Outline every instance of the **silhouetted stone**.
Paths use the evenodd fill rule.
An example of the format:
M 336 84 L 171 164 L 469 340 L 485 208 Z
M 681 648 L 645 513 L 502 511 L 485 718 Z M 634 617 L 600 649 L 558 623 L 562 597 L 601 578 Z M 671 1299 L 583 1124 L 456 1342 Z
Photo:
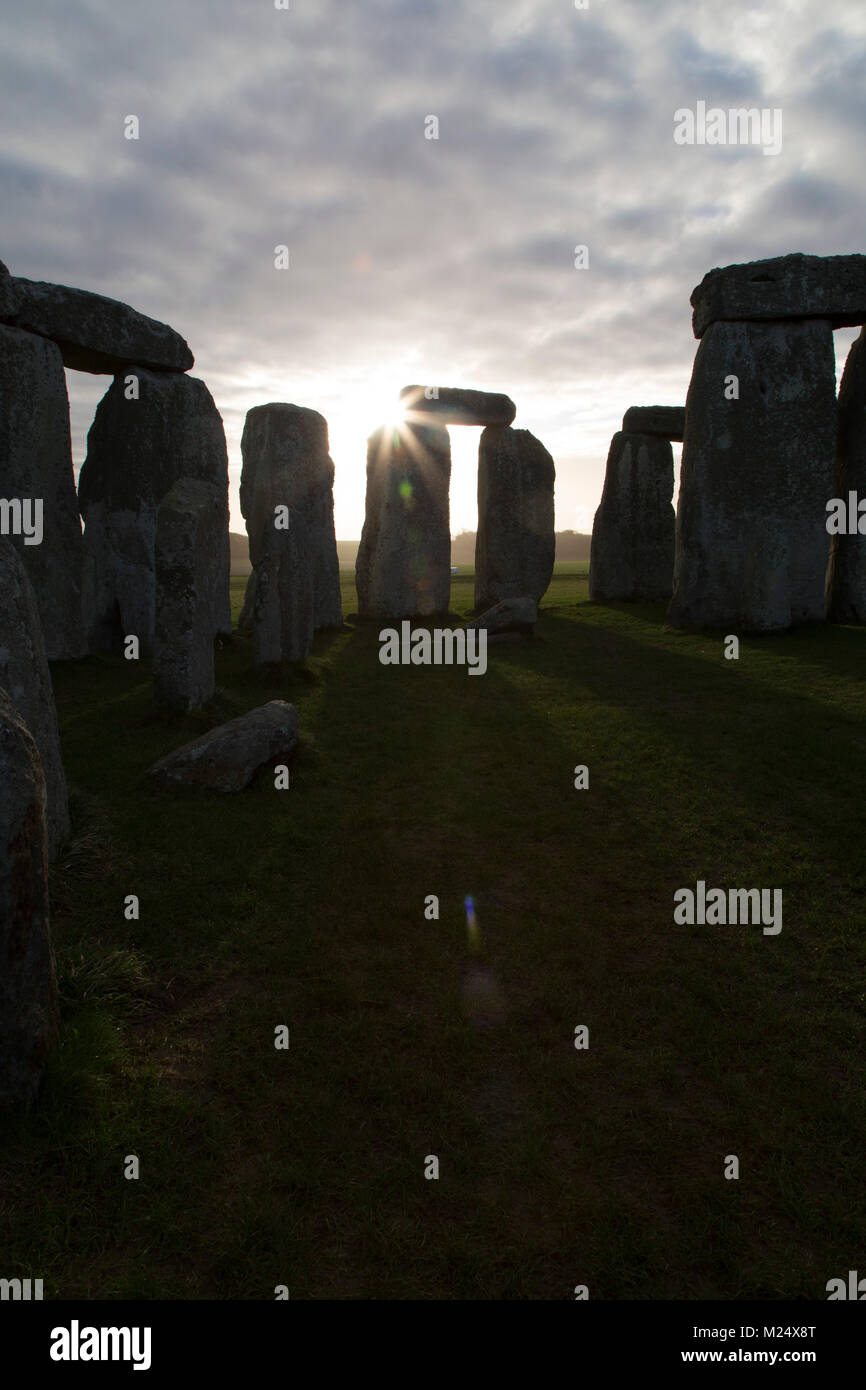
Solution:
M 692 294 L 694 336 L 700 338 L 714 321 L 779 321 L 811 318 L 829 321 L 833 328 L 859 325 L 866 322 L 866 254 L 822 256 L 795 253 L 787 255 L 709 270 Z
M 866 329 L 863 329 L 849 351 L 839 389 L 835 496 L 847 500 L 850 492 L 856 492 L 858 502 L 866 498 Z M 827 616 L 837 622 L 866 622 L 866 535 L 832 535 L 830 541 L 830 558 L 827 576 Z
M 34 1101 L 57 1025 L 57 990 L 50 936 L 46 846 L 45 785 L 36 743 L 5 691 L 0 688 L 0 1108 Z
M 667 620 L 678 627 L 721 627 L 730 632 L 783 630 L 798 622 L 823 619 L 825 578 L 829 548 L 825 505 L 833 493 L 836 424 L 835 371 L 832 332 L 828 320 L 807 320 L 789 323 L 714 323 L 706 332 L 697 351 L 687 403 L 676 538 L 674 590 Z M 734 375 L 739 382 L 739 399 L 726 399 L 726 381 Z
M 0 537 L 0 682 L 36 742 L 45 779 L 47 803 L 46 812 L 49 858 L 54 859 L 69 830 L 68 795 L 61 753 L 53 690 L 34 591 L 16 551 L 7 539 Z
M 302 659 L 308 654 L 315 628 L 342 625 L 342 608 L 333 512 L 334 465 L 329 455 L 327 421 L 315 410 L 284 403 L 270 403 L 248 411 L 241 444 L 243 460 L 240 494 L 241 509 L 246 521 L 252 567 L 240 627 L 255 631 L 257 663 Z M 289 509 L 278 517 L 277 508 Z
M 648 406 L 644 407 L 630 407 L 623 417 L 622 428 L 624 432 L 658 436 L 666 440 L 679 442 L 683 441 L 685 422 L 685 408 L 668 406 Z
M 13 326 L 53 340 L 62 351 L 64 366 L 91 373 L 114 374 L 136 365 L 162 371 L 185 372 L 193 366 L 194 358 L 183 338 L 167 325 L 144 315 L 122 302 L 91 292 L 62 285 L 10 276 L 0 292 L 0 319 Z
M 434 417 L 439 424 L 478 425 L 510 425 L 515 418 L 516 406 L 510 398 L 503 394 L 456 388 L 409 385 L 400 391 L 400 401 L 405 410 L 415 414 Z
M 449 491 L 451 464 L 450 437 L 443 425 L 403 425 L 399 431 L 382 427 L 368 439 L 365 520 L 356 560 L 356 581 L 360 617 L 399 619 L 447 612 L 450 595 L 450 552 Z
M 479 449 L 478 494 L 478 523 L 475 558 L 475 609 L 483 611 L 502 600 L 527 596 L 539 601 L 551 582 L 555 553 L 554 504 L 555 467 L 551 455 L 531 432 L 492 425 L 482 432 Z
M 0 499 L 41 504 L 42 540 L 37 544 L 29 543 L 23 535 L 9 535 L 34 587 L 48 659 L 78 658 L 86 653 L 82 606 L 83 549 L 71 451 L 68 398 L 60 352 L 54 344 L 34 334 L 0 326 Z
M 202 737 L 170 753 L 151 768 L 149 775 L 163 785 L 196 786 L 226 793 L 240 791 L 250 783 L 257 772 L 275 760 L 284 761 L 295 749 L 299 736 L 299 722 L 295 707 L 283 701 L 274 700 L 210 731 Z
M 520 597 L 501 601 L 485 612 L 465 624 L 466 628 L 486 629 L 491 636 L 506 633 L 522 633 L 528 635 L 533 634 L 538 612 L 538 604 L 532 597 Z
M 91 649 L 120 650 L 124 635 L 137 634 L 143 652 L 152 649 L 155 617 L 154 553 L 157 511 L 160 501 L 182 476 L 216 486 L 223 502 L 223 533 L 219 543 L 219 580 L 213 632 L 230 632 L 228 508 L 228 462 L 222 421 L 206 385 L 198 379 L 179 374 L 155 373 L 136 367 L 140 399 L 126 399 L 125 377 L 117 376 L 100 403 L 88 436 L 88 453 L 79 475 L 79 502 L 85 522 L 85 607 L 91 618 Z
M 608 455 L 602 497 L 594 519 L 590 551 L 589 596 L 594 600 L 658 601 L 669 598 L 672 591 L 675 538 L 675 514 L 672 502 L 674 476 L 672 449 L 668 440 L 657 435 L 617 432 L 613 437 Z
M 214 695 L 214 612 L 221 567 L 221 544 L 224 522 L 223 500 L 214 485 L 186 478 L 179 480 L 163 498 L 158 508 L 155 547 L 156 602 L 153 665 L 154 700 L 158 705 L 186 712 L 207 703 Z

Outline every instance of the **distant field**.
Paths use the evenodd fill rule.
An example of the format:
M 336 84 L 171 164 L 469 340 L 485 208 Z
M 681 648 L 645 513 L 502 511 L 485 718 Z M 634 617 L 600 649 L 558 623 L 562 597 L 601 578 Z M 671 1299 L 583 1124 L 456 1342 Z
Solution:
M 823 627 L 741 644 L 740 661 L 725 661 L 721 637 L 665 631 L 662 606 L 589 604 L 585 564 L 558 564 L 533 640 L 491 646 L 483 679 L 454 668 L 382 667 L 376 623 L 359 623 L 351 573 L 342 577 L 347 624 L 320 636 L 302 669 L 255 671 L 249 641 L 235 637 L 218 652 L 219 697 L 212 710 L 186 719 L 152 713 L 148 664 L 99 657 L 54 668 L 64 754 L 74 794 L 76 837 L 54 875 L 52 895 L 65 1027 L 40 1110 L 0 1136 L 3 1277 L 44 1277 L 46 1298 L 268 1298 L 285 1282 L 293 1299 L 567 1299 L 585 1282 L 593 1299 L 824 1299 L 826 1281 L 866 1259 L 864 1038 L 866 655 L 862 630 Z M 154 791 L 143 777 L 155 758 L 217 721 L 276 697 L 298 706 L 304 738 L 285 793 L 267 775 L 235 798 Z M 784 889 L 784 929 L 674 925 L 673 892 L 696 884 Z M 454 613 L 469 613 L 473 574 L 460 571 L 451 587 Z M 481 952 L 470 952 L 464 898 L 473 895 Z M 141 1157 L 140 1182 L 122 1180 L 127 1153 Z M 273 1050 L 274 1027 L 290 1026 L 290 1051 Z M 124 920 L 123 900 L 140 895 L 141 920 Z M 574 790 L 575 765 L 589 765 L 590 790 Z M 439 1181 L 424 1180 L 427 1155 L 439 1157 Z M 740 1180 L 723 1178 L 729 1154 L 739 1156 Z M 577 1026 L 589 1027 L 589 1050 L 574 1049 Z M 438 895 L 440 919 L 425 919 L 425 899 Z M 246 581 L 233 581 L 236 617 Z

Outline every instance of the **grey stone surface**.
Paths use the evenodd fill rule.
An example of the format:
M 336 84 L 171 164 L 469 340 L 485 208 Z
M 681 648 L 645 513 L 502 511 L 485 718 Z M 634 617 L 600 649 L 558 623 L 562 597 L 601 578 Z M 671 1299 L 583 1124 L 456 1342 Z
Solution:
M 504 599 L 528 596 L 539 601 L 548 587 L 553 571 L 555 548 L 554 513 L 555 466 L 551 455 L 530 431 L 491 425 L 482 432 L 479 449 L 478 492 L 478 525 L 475 560 L 475 608 L 481 612 Z
M 36 744 L 4 690 L 0 689 L 0 1107 L 24 1105 L 35 1100 L 57 1024 L 57 990 L 50 934 L 46 847 L 45 786 Z
M 83 547 L 71 452 L 68 397 L 59 348 L 39 336 L 0 325 L 0 499 L 41 500 L 43 537 L 40 544 L 28 544 L 24 536 L 10 536 L 35 590 L 49 660 L 76 658 L 87 653 L 82 609 Z
M 622 430 L 626 432 L 657 436 L 670 441 L 682 442 L 684 436 L 685 416 L 685 408 L 674 406 L 647 406 L 645 407 L 632 407 L 626 411 L 622 423 Z
M 6 538 L 0 538 L 0 684 L 14 705 L 37 745 L 46 786 L 46 813 L 49 856 L 53 861 L 70 830 L 67 787 L 62 759 L 53 690 L 34 591 L 16 550 Z
M 400 395 L 401 403 L 406 411 L 421 416 L 432 416 L 442 425 L 510 425 L 515 418 L 516 406 L 507 395 L 459 388 L 429 387 L 415 384 L 402 388 Z M 433 396 L 434 389 L 438 395 Z
M 532 633 L 537 620 L 538 610 L 537 601 L 530 597 L 520 597 L 501 601 L 463 626 L 470 628 L 485 629 L 492 635 L 509 632 L 524 633 Z
M 196 786 L 226 793 L 240 791 L 251 782 L 257 771 L 274 761 L 282 761 L 289 757 L 299 741 L 299 722 L 295 707 L 283 701 L 274 700 L 210 731 L 202 737 L 170 753 L 151 768 L 149 774 L 158 784 Z
M 672 591 L 675 539 L 675 513 L 672 504 L 674 469 L 670 441 L 657 435 L 617 432 L 610 445 L 601 501 L 595 514 L 591 542 L 589 582 L 589 598 L 600 601 L 617 600 L 653 602 L 669 598 Z
M 334 465 L 329 455 L 327 422 L 317 411 L 285 403 L 270 403 L 248 411 L 242 438 L 243 465 L 240 490 L 241 509 L 246 522 L 252 571 L 249 577 L 240 628 L 256 633 L 256 662 L 304 659 L 310 649 L 314 629 L 342 625 L 342 611 L 333 508 Z M 276 529 L 275 508 L 289 508 L 289 530 Z
M 677 521 L 674 590 L 667 620 L 676 627 L 724 627 L 728 632 L 784 630 L 799 622 L 822 619 L 829 541 L 826 529 L 826 501 L 833 495 L 836 424 L 835 368 L 832 332 L 828 320 L 807 320 L 790 323 L 714 323 L 699 344 L 688 394 Z M 724 382 L 733 374 L 739 381 L 739 400 L 726 400 Z
M 0 318 L 11 325 L 53 340 L 60 348 L 65 366 L 90 373 L 115 374 L 135 364 L 155 370 L 183 372 L 191 368 L 195 359 L 181 336 L 165 324 L 143 315 L 125 303 L 91 292 L 67 286 L 10 276 L 0 300 Z
M 856 492 L 858 503 L 866 497 L 866 327 L 849 350 L 839 389 L 835 496 L 847 501 L 850 491 Z M 827 575 L 827 615 L 832 621 L 866 623 L 866 536 L 857 535 L 832 535 L 830 541 L 830 558 Z
M 221 541 L 224 523 L 223 500 L 214 485 L 185 477 L 173 485 L 158 507 L 155 546 L 155 631 L 153 661 L 153 691 L 155 704 L 185 712 L 207 703 L 214 695 L 214 610 L 220 576 Z
M 710 270 L 691 294 L 694 336 L 700 338 L 714 321 L 780 321 L 813 318 L 829 321 L 833 328 L 859 325 L 866 322 L 866 255 L 856 254 L 821 256 L 794 253 L 787 255 Z
M 446 427 L 434 424 L 403 425 L 398 431 L 382 427 L 368 439 L 365 520 L 356 561 L 356 581 L 360 617 L 399 619 L 447 612 L 450 598 L 450 525 L 449 492 L 451 465 L 450 439 Z
M 125 398 L 125 376 L 117 376 L 100 403 L 88 436 L 88 455 L 80 471 L 78 497 L 85 524 L 85 610 L 89 616 L 89 639 L 92 650 L 120 650 L 124 635 L 138 635 L 143 653 L 152 650 L 155 618 L 154 552 L 158 503 L 181 477 L 187 477 L 215 485 L 222 500 L 224 524 L 220 547 L 220 569 L 213 631 L 230 632 L 228 492 L 228 461 L 222 421 L 206 385 L 194 377 L 132 369 L 139 382 L 139 400 Z

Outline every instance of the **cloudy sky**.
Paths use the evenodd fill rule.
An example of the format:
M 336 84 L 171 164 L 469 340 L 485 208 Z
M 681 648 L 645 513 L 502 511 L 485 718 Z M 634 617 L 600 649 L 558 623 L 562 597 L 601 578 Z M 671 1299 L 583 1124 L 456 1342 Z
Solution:
M 365 440 L 403 384 L 415 382 L 506 391 L 518 404 L 516 424 L 537 433 L 557 461 L 557 527 L 589 530 L 600 494 L 608 442 L 629 404 L 683 403 L 694 353 L 688 295 L 709 267 L 799 250 L 823 254 L 866 250 L 863 138 L 866 113 L 866 4 L 859 0 L 592 0 L 580 11 L 572 0 L 291 0 L 288 9 L 260 0 L 0 0 L 0 255 L 14 274 L 81 286 L 127 301 L 185 335 L 226 424 L 232 479 L 233 529 L 243 529 L 237 499 L 243 417 L 251 406 L 274 400 L 314 407 L 328 418 L 336 470 L 337 535 L 357 539 L 363 521 Z M 764 156 L 761 147 L 675 144 L 675 110 L 708 106 L 782 110 L 782 152 Z M 452 531 L 475 527 L 477 430 L 454 428 Z M 69 372 L 75 458 L 81 462 L 90 420 L 106 380 Z M 836 333 L 839 368 L 856 329 Z M 139 117 L 140 139 L 124 139 L 125 117 Z M 290 269 L 274 268 L 278 245 L 289 246 Z M 575 246 L 589 247 L 589 268 L 575 269 Z

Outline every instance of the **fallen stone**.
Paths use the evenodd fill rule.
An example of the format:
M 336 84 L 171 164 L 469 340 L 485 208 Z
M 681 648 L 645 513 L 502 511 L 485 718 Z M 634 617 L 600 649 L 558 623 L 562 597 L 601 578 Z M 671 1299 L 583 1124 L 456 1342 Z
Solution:
M 89 616 L 90 649 L 121 651 L 124 636 L 137 635 L 144 655 L 153 648 L 155 620 L 155 587 L 154 558 L 158 506 L 180 477 L 212 484 L 219 492 L 224 519 L 219 542 L 219 577 L 213 624 L 214 633 L 230 632 L 230 561 L 227 452 L 221 417 L 204 382 L 186 375 L 151 372 L 137 367 L 132 374 L 138 378 L 139 399 L 126 399 L 125 377 L 116 377 L 100 403 L 89 433 L 87 457 L 80 471 L 78 497 L 85 524 L 85 610 Z
M 442 425 L 510 425 L 515 418 L 516 406 L 508 395 L 456 388 L 409 385 L 400 391 L 400 400 L 405 410 L 418 415 L 435 417 Z
M 151 768 L 149 774 L 157 783 L 168 786 L 180 785 L 202 787 L 226 793 L 240 791 L 248 785 L 259 770 L 276 759 L 282 760 L 291 755 L 299 740 L 299 722 L 295 707 L 283 701 L 274 700 L 210 731 L 202 737 L 170 753 Z
M 670 441 L 681 442 L 684 436 L 685 420 L 685 408 L 669 406 L 648 406 L 646 407 L 632 407 L 627 410 L 622 420 L 622 431 L 632 433 L 657 436 Z
M 14 546 L 6 538 L 0 538 L 0 683 L 37 744 L 46 787 L 46 815 L 49 859 L 54 860 L 70 829 L 67 786 L 63 767 L 53 690 L 34 591 Z
M 57 1024 L 57 989 L 50 935 L 46 845 L 45 786 L 37 745 L 5 691 L 0 690 L 0 1107 L 29 1104 L 35 1099 Z
M 365 520 L 356 560 L 356 581 L 360 617 L 399 619 L 447 612 L 450 598 L 450 549 L 449 490 L 451 466 L 450 438 L 444 426 L 432 423 L 379 429 L 368 439 Z
M 144 315 L 122 302 L 91 292 L 62 285 L 10 276 L 3 286 L 3 296 L 0 300 L 0 319 L 10 325 L 49 338 L 59 346 L 65 367 L 96 374 L 115 374 L 133 366 L 171 372 L 185 372 L 193 366 L 194 358 L 183 338 L 167 325 Z
M 823 256 L 794 253 L 787 255 L 709 270 L 692 294 L 694 337 L 701 338 L 709 326 L 715 321 L 773 321 L 812 318 L 829 321 L 832 328 L 861 325 L 866 321 L 866 254 Z
M 492 425 L 482 432 L 479 449 L 478 492 L 478 526 L 475 556 L 475 610 L 484 611 L 502 600 L 527 596 L 540 601 L 552 578 L 555 552 L 554 507 L 555 466 L 551 455 L 530 431 Z
M 508 633 L 531 634 L 537 621 L 538 607 L 537 601 L 529 596 L 503 600 L 465 624 L 466 628 L 486 629 L 491 636 Z
M 674 479 L 673 455 L 669 441 L 656 435 L 617 432 L 613 437 L 608 455 L 602 497 L 594 519 L 590 550 L 589 597 L 599 602 L 616 600 L 653 602 L 671 598 L 675 547 L 675 514 L 672 502 Z
M 833 496 L 836 435 L 835 360 L 829 320 L 804 320 L 792 323 L 713 323 L 698 346 L 688 397 L 676 531 L 675 585 L 667 619 L 673 626 L 721 628 L 730 633 L 782 631 L 797 623 L 825 618 L 824 591 L 830 539 L 826 529 L 826 502 Z M 722 385 L 730 374 L 739 378 L 739 399 L 727 400 Z
M 315 629 L 342 625 L 342 610 L 333 508 L 334 466 L 328 451 L 327 420 L 314 410 L 283 403 L 270 403 L 248 411 L 241 444 L 243 460 L 240 501 L 248 532 L 251 565 L 240 629 L 258 631 L 256 661 L 301 660 L 308 654 Z M 289 510 L 277 524 L 277 507 Z
M 57 346 L 36 335 L 0 325 L 0 498 L 30 511 L 32 521 L 40 520 L 41 540 L 35 529 L 30 540 L 23 534 L 9 534 L 35 590 L 48 659 L 55 660 L 81 657 L 87 652 L 82 608 L 83 547 L 71 452 L 68 398 L 62 360 Z
M 859 501 L 866 497 L 866 327 L 849 350 L 839 389 L 835 496 L 847 499 L 850 491 L 856 492 Z M 827 615 L 832 621 L 843 623 L 866 623 L 866 537 L 857 535 L 831 535 L 826 589 Z
M 155 631 L 153 661 L 153 691 L 155 704 L 186 713 L 210 701 L 214 693 L 214 610 L 220 576 L 221 541 L 224 516 L 221 496 L 214 485 L 185 477 L 172 486 L 158 507 L 155 545 Z

